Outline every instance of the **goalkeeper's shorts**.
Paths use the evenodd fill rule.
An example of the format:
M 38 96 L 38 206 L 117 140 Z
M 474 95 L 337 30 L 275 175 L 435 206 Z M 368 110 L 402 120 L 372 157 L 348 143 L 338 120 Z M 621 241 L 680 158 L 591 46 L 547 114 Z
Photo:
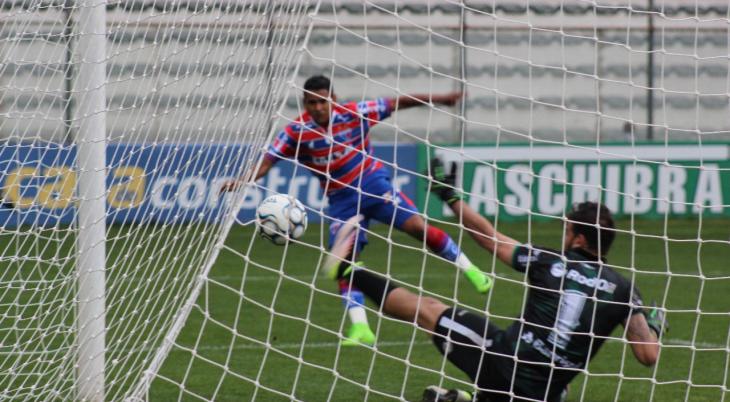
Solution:
M 468 375 L 479 388 L 477 400 L 487 402 L 535 400 L 543 400 L 545 393 L 545 384 L 520 383 L 524 380 L 516 379 L 516 383 L 512 384 L 513 373 L 515 365 L 512 357 L 513 353 L 505 340 L 506 332 L 487 320 L 485 316 L 473 313 L 466 310 L 449 308 L 440 317 L 437 324 L 433 341 L 437 348 L 452 363 Z M 564 386 L 560 388 L 561 393 L 551 396 L 547 401 L 560 401 Z M 510 397 L 510 392 L 517 396 Z

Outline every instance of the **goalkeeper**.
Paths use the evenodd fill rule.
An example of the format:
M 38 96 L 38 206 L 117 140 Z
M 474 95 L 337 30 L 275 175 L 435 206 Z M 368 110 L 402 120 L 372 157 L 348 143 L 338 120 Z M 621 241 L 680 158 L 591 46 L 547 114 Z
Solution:
M 491 323 L 487 316 L 448 306 L 436 299 L 417 295 L 360 266 L 352 266 L 338 271 L 338 277 L 348 278 L 390 316 L 417 324 L 433 335 L 433 341 L 440 352 L 470 377 L 478 389 L 477 399 L 481 401 L 534 400 L 559 401 L 567 391 L 567 386 L 575 376 L 587 368 L 589 362 L 619 324 L 625 327 L 624 333 L 637 360 L 649 367 L 656 362 L 659 351 L 658 339 L 666 327 L 663 313 L 657 308 L 644 309 L 638 289 L 604 262 L 614 237 L 614 226 L 610 211 L 603 205 L 587 202 L 576 205 L 569 214 L 561 251 L 520 243 L 496 230 L 491 223 L 468 206 L 454 189 L 454 170 L 448 176 L 437 161 L 433 169 L 434 182 L 432 188 L 452 209 L 478 244 L 492 253 L 501 261 L 526 275 L 529 289 L 521 317 L 505 330 Z M 424 401 L 466 401 L 472 398 L 467 392 L 429 387 L 424 394 Z M 353 241 L 351 235 L 337 240 L 345 244 Z M 334 249 L 344 249 L 338 243 Z
M 360 227 L 367 228 L 369 220 L 373 219 L 391 225 L 424 242 L 433 252 L 455 264 L 479 292 L 486 292 L 491 286 L 491 279 L 475 266 L 444 231 L 426 224 L 411 200 L 391 184 L 391 171 L 372 155 L 369 133 L 371 127 L 390 116 L 393 111 L 430 104 L 454 105 L 462 97 L 461 93 L 438 95 L 413 95 L 339 104 L 329 79 L 323 76 L 314 76 L 305 81 L 303 99 L 305 111 L 276 136 L 254 178 L 262 178 L 278 160 L 284 159 L 298 162 L 318 177 L 329 201 L 328 217 L 332 219 L 330 227 L 330 245 L 345 220 L 361 213 L 366 219 Z M 352 324 L 343 345 L 374 344 L 375 337 L 368 324 L 364 306 L 364 295 L 347 280 L 340 280 L 339 287 Z M 367 242 L 366 233 L 360 233 L 351 260 L 356 260 Z M 223 190 L 231 190 L 247 180 L 243 178 L 239 181 L 226 184 Z

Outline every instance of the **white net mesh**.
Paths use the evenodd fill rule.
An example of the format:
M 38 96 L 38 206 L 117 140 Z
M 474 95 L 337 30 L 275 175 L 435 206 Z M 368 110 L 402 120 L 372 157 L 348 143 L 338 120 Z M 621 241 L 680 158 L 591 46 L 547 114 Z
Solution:
M 461 167 L 458 183 L 468 204 L 518 241 L 559 249 L 572 203 L 597 200 L 615 212 L 619 231 L 608 261 L 614 270 L 632 282 L 667 312 L 672 331 L 662 337 L 659 362 L 651 369 L 635 362 L 621 327 L 611 334 L 595 359 L 581 367 L 567 398 L 572 401 L 727 400 L 730 377 L 730 320 L 724 295 L 730 290 L 727 200 L 730 196 L 729 89 L 730 10 L 726 1 L 420 1 L 162 1 L 128 0 L 107 3 L 106 81 L 107 185 L 105 400 L 417 401 L 428 384 L 473 390 L 477 385 L 439 353 L 417 324 L 393 319 L 372 303 L 365 309 L 377 340 L 373 347 L 343 347 L 351 318 L 334 283 L 317 270 L 327 253 L 330 221 L 344 218 L 328 205 L 303 149 L 278 164 L 255 186 L 220 195 L 220 186 L 258 163 L 272 135 L 304 113 L 303 80 L 319 73 L 331 79 L 339 104 L 415 94 L 434 95 L 463 90 L 464 100 L 453 107 L 425 101 L 410 110 L 398 110 L 370 130 L 376 160 L 390 170 L 394 184 L 417 205 L 427 223 L 444 229 L 476 265 L 496 280 L 487 296 L 477 293 L 448 260 L 399 230 L 392 217 L 368 228 L 369 243 L 360 256 L 368 267 L 416 293 L 483 315 L 503 329 L 522 314 L 531 285 L 525 277 L 482 251 L 430 190 L 427 163 L 434 154 Z M 73 400 L 77 398 L 76 273 L 76 149 L 82 116 L 75 114 L 84 92 L 77 24 L 79 7 L 70 1 L 0 1 L 0 160 L 2 203 L 0 210 L 0 390 L 8 400 Z M 253 209 L 269 193 L 290 193 L 308 206 L 310 227 L 303 238 L 279 248 L 254 235 Z M 351 212 L 364 212 L 364 201 L 357 200 Z M 352 190 L 360 196 L 369 192 L 355 184 Z
M 106 105 L 100 106 L 107 119 L 107 149 L 106 314 L 106 343 L 105 358 L 106 395 L 94 395 L 93 400 L 123 400 L 131 396 L 143 397 L 177 333 L 230 225 L 233 195 L 219 197 L 220 184 L 252 167 L 271 130 L 271 118 L 281 103 L 306 31 L 307 1 L 213 2 L 169 2 L 123 1 L 107 3 L 106 48 Z M 88 61 L 80 45 L 88 34 L 79 28 L 86 2 L 8 2 L 2 2 L 0 45 L 0 131 L 2 135 L 2 284 L 0 381 L 4 400 L 77 400 L 78 369 L 76 325 L 77 275 L 75 189 L 79 175 L 76 145 L 84 141 L 80 128 L 87 117 L 77 109 L 90 89 L 88 78 L 79 73 Z

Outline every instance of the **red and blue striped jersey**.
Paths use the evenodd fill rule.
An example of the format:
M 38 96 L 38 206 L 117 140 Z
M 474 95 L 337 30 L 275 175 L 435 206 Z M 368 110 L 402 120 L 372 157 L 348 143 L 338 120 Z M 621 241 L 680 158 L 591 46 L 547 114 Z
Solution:
M 391 114 L 394 106 L 392 100 L 385 98 L 358 102 L 352 102 L 333 107 L 330 121 L 331 131 L 318 125 L 306 111 L 304 113 L 278 133 L 268 150 L 266 158 L 272 161 L 280 159 L 295 160 L 308 167 L 320 180 L 321 185 L 330 193 L 351 184 L 359 177 L 382 167 L 382 163 L 373 158 L 369 135 L 370 128 Z

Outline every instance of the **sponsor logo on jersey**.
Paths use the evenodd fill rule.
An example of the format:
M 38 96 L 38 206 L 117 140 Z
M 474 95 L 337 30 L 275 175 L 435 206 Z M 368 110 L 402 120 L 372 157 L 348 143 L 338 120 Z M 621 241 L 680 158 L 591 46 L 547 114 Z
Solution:
M 330 155 L 318 157 L 312 157 L 312 162 L 315 164 L 323 165 L 324 164 L 330 163 L 331 161 L 335 161 L 343 157 L 345 153 L 344 151 L 334 151 L 329 154 Z
M 562 262 L 555 262 L 550 268 L 551 275 L 557 278 L 565 276 L 566 279 L 576 282 L 582 285 L 602 291 L 611 294 L 615 292 L 617 285 L 605 279 L 599 278 L 589 278 L 582 274 L 578 271 L 573 269 L 567 270 L 565 264 Z
M 537 261 L 541 252 L 540 250 L 534 249 L 530 254 L 524 255 L 518 255 L 517 259 L 518 263 L 524 264 L 529 262 L 533 262 Z
M 573 281 L 585 286 L 592 288 L 611 294 L 613 294 L 616 289 L 617 285 L 605 279 L 599 278 L 589 278 L 583 275 L 579 272 L 575 270 L 569 270 L 565 277 L 565 278 Z
M 401 203 L 401 199 L 399 194 L 393 194 L 393 192 L 389 191 L 382 195 L 382 196 L 386 204 L 388 204 L 392 203 L 397 206 Z
M 553 353 L 552 348 L 547 345 L 543 340 L 534 336 L 532 332 L 526 331 L 521 338 L 523 342 L 531 346 L 542 355 L 556 363 L 562 367 L 569 368 L 581 368 L 582 363 L 575 363 L 563 356 L 557 353 Z
M 566 272 L 566 267 L 564 262 L 556 262 L 551 266 L 550 271 L 551 275 L 558 278 L 564 276 Z

